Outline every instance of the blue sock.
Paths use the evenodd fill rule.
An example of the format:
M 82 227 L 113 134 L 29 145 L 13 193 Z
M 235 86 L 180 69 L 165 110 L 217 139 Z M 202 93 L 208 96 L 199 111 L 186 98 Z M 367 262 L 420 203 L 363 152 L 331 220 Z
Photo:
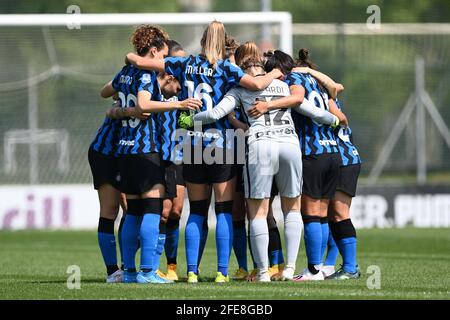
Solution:
M 131 213 L 127 213 L 123 226 L 121 235 L 123 246 L 123 254 L 124 268 L 128 270 L 131 269 L 136 269 L 135 262 L 135 257 L 138 246 L 138 238 L 141 225 L 143 217 L 140 215 L 135 215 Z
M 221 272 L 224 276 L 228 276 L 228 268 L 229 262 L 232 246 L 233 238 L 232 217 L 232 213 L 221 213 L 217 215 L 216 234 L 216 246 L 218 262 L 218 272 Z
M 118 269 L 117 265 L 116 242 L 114 234 L 114 220 L 104 218 L 100 217 L 98 227 L 98 242 L 107 271 L 108 275 L 112 274 Z
M 197 266 L 199 266 L 201 261 L 204 250 L 204 249 L 206 245 L 209 229 L 208 225 L 208 221 L 205 217 L 204 223 L 203 221 L 200 238 L 200 245 L 199 249 Z
M 166 239 L 164 247 L 165 253 L 167 260 L 167 264 L 176 264 L 177 262 L 177 253 L 179 238 L 179 220 L 173 220 L 169 218 L 167 223 L 166 226 Z
M 204 215 L 199 215 L 191 212 L 188 219 L 186 226 L 185 233 L 186 257 L 187 263 L 187 272 L 193 272 L 198 275 L 198 263 L 199 257 L 200 241 L 202 230 L 202 226 L 205 219 Z
M 154 265 L 156 257 L 155 256 L 158 243 L 159 231 L 160 218 L 160 214 L 152 213 L 145 213 L 142 222 L 140 230 L 141 259 L 141 270 L 146 269 L 153 270 Z
M 329 228 L 328 222 L 327 218 L 321 218 L 322 239 L 321 254 L 321 261 L 322 261 L 325 254 L 328 242 L 328 238 L 330 233 Z
M 284 258 L 282 250 L 273 250 L 275 251 L 271 251 L 269 255 L 269 261 L 271 266 L 276 265 L 283 264 L 284 262 Z
M 275 225 L 273 227 L 269 228 L 269 248 L 268 246 L 269 261 L 271 266 L 276 265 L 283 264 L 284 262 L 284 258 L 283 254 L 280 234 L 275 221 Z
M 342 257 L 343 263 L 343 268 L 345 272 L 353 273 L 357 271 L 356 254 L 356 248 L 357 244 L 356 231 L 350 219 L 346 219 L 339 222 L 330 224 L 330 228 L 340 253 Z
M 233 240 L 232 208 L 232 201 L 227 201 L 225 202 L 216 202 L 215 206 L 215 210 L 217 219 L 216 228 L 216 247 L 218 266 L 218 272 L 221 272 L 224 276 L 228 276 L 228 266 L 232 248 Z
M 322 259 L 321 255 L 322 249 L 322 229 L 320 221 L 320 218 L 316 217 L 307 216 L 303 216 L 304 224 L 304 235 L 306 251 L 308 263 L 308 267 L 321 264 Z
M 356 271 L 356 246 L 357 242 L 356 237 L 347 237 L 349 238 L 344 238 L 336 241 L 338 247 L 343 259 L 343 267 L 344 271 L 351 273 L 357 272 Z
M 328 241 L 328 247 L 326 259 L 324 265 L 328 266 L 335 265 L 339 252 L 338 248 L 334 239 L 330 231 Z
M 238 262 L 238 266 L 248 271 L 247 260 L 247 240 L 245 224 L 245 220 L 243 221 L 233 222 L 233 248 Z
M 152 270 L 156 270 L 155 271 L 159 269 L 160 261 L 161 256 L 164 250 L 165 243 L 166 239 L 166 224 L 164 223 L 160 223 L 159 230 L 158 240 L 153 263 Z

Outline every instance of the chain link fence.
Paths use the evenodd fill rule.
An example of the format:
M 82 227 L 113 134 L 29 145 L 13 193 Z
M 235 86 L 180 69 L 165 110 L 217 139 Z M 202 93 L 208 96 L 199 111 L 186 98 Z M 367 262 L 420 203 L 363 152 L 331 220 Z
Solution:
M 0 27 L 0 102 L 0 138 L 4 147 L 0 150 L 0 184 L 37 184 L 89 183 L 91 178 L 87 157 L 88 148 L 111 102 L 101 98 L 99 92 L 102 85 L 113 77 L 122 65 L 125 53 L 132 49 L 129 42 L 133 26 L 101 26 L 69 30 L 63 27 Z M 294 50 L 303 47 L 310 49 L 312 59 L 323 71 L 345 85 L 345 92 L 340 97 L 354 133 L 354 139 L 363 160 L 362 181 L 368 176 L 398 119 L 401 112 L 409 97 L 415 90 L 415 60 L 418 55 L 424 58 L 426 71 L 425 78 L 426 88 L 447 125 L 450 123 L 450 35 L 298 35 L 294 36 Z M 385 167 L 381 178 L 393 176 L 401 182 L 407 182 L 407 176 L 412 176 L 414 181 L 416 142 L 415 138 L 416 124 L 412 118 Z M 428 115 L 425 122 L 427 163 L 430 172 L 450 183 L 450 151 Z M 204 26 L 166 26 L 172 38 L 180 42 L 189 53 L 197 53 Z M 259 38 L 260 26 L 227 26 L 228 32 L 242 42 Z M 278 46 L 277 38 L 272 36 L 274 48 Z

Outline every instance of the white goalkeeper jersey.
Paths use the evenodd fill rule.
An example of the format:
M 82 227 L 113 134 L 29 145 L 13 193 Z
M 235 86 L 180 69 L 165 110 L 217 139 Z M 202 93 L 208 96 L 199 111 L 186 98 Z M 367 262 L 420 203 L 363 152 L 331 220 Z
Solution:
M 266 139 L 276 139 L 284 141 L 288 141 L 292 139 L 298 140 L 291 114 L 291 108 L 276 109 L 271 110 L 255 119 L 248 115 L 248 110 L 252 109 L 254 103 L 258 101 L 269 101 L 279 99 L 290 95 L 290 91 L 289 87 L 285 82 L 275 79 L 266 89 L 258 91 L 253 91 L 240 87 L 235 87 L 228 91 L 220 103 L 212 109 L 195 114 L 193 120 L 201 122 L 205 124 L 216 121 L 231 112 L 237 107 L 241 108 L 244 120 L 249 126 L 248 137 L 248 144 L 255 140 Z M 334 120 L 334 116 L 327 111 L 311 106 L 306 105 L 307 101 L 306 98 L 300 107 L 293 108 L 298 112 L 314 118 L 320 122 L 332 124 Z

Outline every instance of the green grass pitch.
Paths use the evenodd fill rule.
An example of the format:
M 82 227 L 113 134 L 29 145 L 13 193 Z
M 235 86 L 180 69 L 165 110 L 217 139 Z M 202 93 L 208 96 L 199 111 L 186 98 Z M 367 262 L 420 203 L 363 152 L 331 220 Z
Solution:
M 197 299 L 228 299 L 232 300 L 251 299 L 450 299 L 450 229 L 407 229 L 384 229 L 362 230 L 358 231 L 358 260 L 362 273 L 361 279 L 349 281 L 324 281 L 312 283 L 273 282 L 266 284 L 239 282 L 235 281 L 225 284 L 215 284 L 212 280 L 215 273 L 216 263 L 214 233 L 210 232 L 200 272 L 211 281 L 194 285 L 183 282 L 167 285 L 109 284 L 104 283 L 104 270 L 96 238 L 96 233 L 92 231 L 38 231 L 0 232 L 0 299 Z M 67 289 L 67 268 L 71 265 L 78 265 L 81 269 L 81 289 Z M 377 265 L 381 271 L 381 289 L 369 289 L 367 285 L 373 275 L 366 272 L 371 265 Z M 181 235 L 178 263 L 180 276 L 186 274 L 183 235 Z M 302 243 L 296 270 L 301 270 L 305 265 L 305 251 Z M 230 270 L 234 271 L 238 265 L 232 253 Z M 165 259 L 163 255 L 161 266 L 165 272 Z

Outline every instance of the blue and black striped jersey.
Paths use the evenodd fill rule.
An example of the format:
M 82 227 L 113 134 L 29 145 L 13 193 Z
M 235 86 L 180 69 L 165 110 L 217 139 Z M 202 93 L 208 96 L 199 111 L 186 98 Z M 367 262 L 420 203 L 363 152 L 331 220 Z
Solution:
M 157 115 L 158 123 L 158 131 L 160 135 L 161 149 L 161 153 L 163 160 L 170 161 L 181 161 L 182 157 L 182 151 L 178 150 L 174 155 L 174 150 L 176 145 L 182 141 L 176 141 L 175 136 L 176 130 L 177 128 L 178 110 L 173 110 L 160 113 Z M 177 101 L 179 97 L 175 96 L 169 99 L 163 98 L 163 101 Z
M 317 123 L 310 118 L 293 111 L 292 116 L 300 142 L 303 155 L 318 155 L 328 153 L 338 153 L 338 148 L 334 133 L 331 127 Z M 308 74 L 292 72 L 286 76 L 285 82 L 290 86 L 295 85 L 303 86 L 305 90 L 305 98 L 316 106 L 316 107 L 328 110 L 328 94 L 325 89 L 320 87 L 314 77 Z
M 175 77 L 180 83 L 182 87 L 181 97 L 185 99 L 189 97 L 193 97 L 202 100 L 203 104 L 200 111 L 210 110 L 220 102 L 229 89 L 239 84 L 240 80 L 244 76 L 244 72 L 237 66 L 233 64 L 228 60 L 219 60 L 214 68 L 203 55 L 191 56 L 185 57 L 170 57 L 165 59 L 165 71 Z M 208 146 L 211 142 L 215 142 L 217 147 L 224 147 L 224 142 L 225 130 L 231 128 L 227 118 L 225 117 L 212 124 L 202 125 L 202 133 L 194 133 L 196 139 L 192 139 L 193 143 L 197 143 L 199 136 L 202 137 L 204 147 Z
M 121 120 L 121 125 L 118 144 L 116 154 L 120 155 L 131 154 L 143 154 L 160 151 L 160 145 L 155 123 L 156 115 L 152 113 L 145 121 L 133 118 L 125 118 Z M 142 70 L 130 65 L 124 67 L 115 77 L 112 83 L 113 87 L 118 93 L 122 107 L 132 107 L 136 106 L 138 92 L 145 90 L 151 93 L 151 100 L 161 101 L 161 96 L 156 77 L 156 73 Z
M 96 136 L 92 142 L 90 147 L 96 151 L 101 153 L 105 155 L 114 155 L 117 145 L 120 128 L 121 125 L 120 120 L 113 120 L 107 117 L 106 117 L 102 125 L 98 130 Z
M 341 165 L 344 166 L 352 165 L 361 163 L 361 159 L 357 150 L 353 143 L 353 138 L 351 128 L 347 126 L 347 130 L 340 126 L 336 141 L 337 140 L 341 157 Z M 338 108 L 342 110 L 342 106 L 337 98 L 335 101 L 338 107 Z

